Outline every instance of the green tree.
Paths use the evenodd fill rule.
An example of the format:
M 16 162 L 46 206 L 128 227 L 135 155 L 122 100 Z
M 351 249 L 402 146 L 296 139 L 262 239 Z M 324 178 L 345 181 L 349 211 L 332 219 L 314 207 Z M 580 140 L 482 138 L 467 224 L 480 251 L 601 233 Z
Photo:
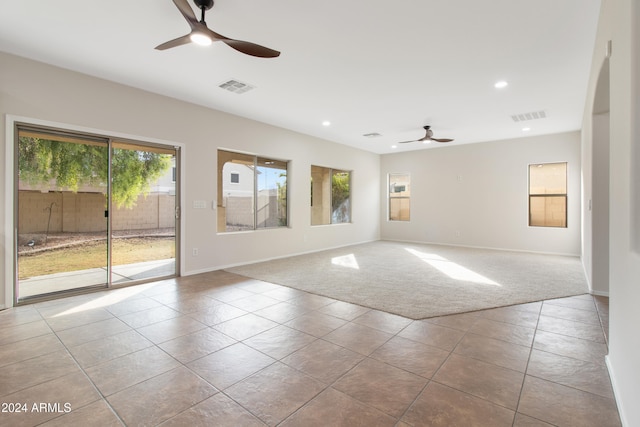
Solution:
M 276 182 L 277 190 L 277 197 L 279 216 L 279 226 L 285 226 L 288 224 L 287 213 L 287 191 L 286 170 L 278 175 L 279 178 L 281 178 L 281 181 Z
M 31 137 L 20 137 L 18 161 L 20 179 L 28 184 L 54 186 L 59 190 L 78 191 L 81 185 L 105 186 L 108 181 L 108 148 L 102 145 L 82 144 Z M 166 172 L 171 165 L 171 155 L 152 152 L 121 149 L 114 149 L 111 161 L 112 178 L 112 199 L 116 206 L 129 208 L 134 207 L 139 194 L 148 194 L 151 184 Z
M 331 197 L 332 205 L 332 210 L 336 210 L 343 202 L 349 198 L 350 192 L 350 172 L 334 171 L 332 177 L 332 199 Z

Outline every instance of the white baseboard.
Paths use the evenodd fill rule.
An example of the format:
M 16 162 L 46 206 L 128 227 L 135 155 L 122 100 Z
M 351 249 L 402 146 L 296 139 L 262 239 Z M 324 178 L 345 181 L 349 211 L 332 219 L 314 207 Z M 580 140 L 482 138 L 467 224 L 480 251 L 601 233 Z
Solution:
M 619 393 L 616 381 L 616 376 L 614 373 L 614 369 L 612 365 L 608 354 L 605 357 L 605 362 L 608 371 L 613 391 L 614 397 L 618 410 L 622 427 L 626 427 L 630 425 L 626 421 L 625 415 L 625 411 L 621 401 L 618 397 Z
M 185 272 L 184 276 L 188 276 L 220 270 L 252 264 L 270 261 L 280 259 L 320 252 L 330 250 L 362 244 L 373 242 L 379 240 L 368 240 L 364 241 L 328 247 L 312 250 L 299 252 L 273 257 L 264 258 L 250 261 L 230 264 L 217 266 L 199 270 L 193 270 Z
M 556 252 L 538 251 L 519 249 L 495 247 L 486 246 L 468 245 L 449 243 L 425 241 L 386 239 L 378 239 L 381 241 L 386 241 L 403 243 L 407 243 L 427 245 L 434 245 L 443 246 L 458 247 L 474 249 L 492 250 L 497 251 L 515 252 L 535 254 L 575 257 L 580 257 L 580 254 Z
M 584 259 L 582 255 L 581 254 L 580 259 L 584 276 L 588 287 L 589 293 L 593 293 L 593 289 L 589 274 L 585 265 Z
M 583 259 L 581 256 L 581 262 L 583 270 L 584 275 L 588 285 L 589 293 L 592 295 L 600 296 L 609 297 L 609 291 L 604 291 L 594 290 L 588 273 Z

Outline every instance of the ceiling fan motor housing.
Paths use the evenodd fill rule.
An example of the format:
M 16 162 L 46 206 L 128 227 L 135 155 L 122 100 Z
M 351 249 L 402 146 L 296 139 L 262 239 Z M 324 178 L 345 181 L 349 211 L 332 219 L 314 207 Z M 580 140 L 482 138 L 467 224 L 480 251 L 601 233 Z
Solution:
M 203 9 L 208 10 L 213 6 L 214 2 L 214 0 L 193 0 L 198 9 Z

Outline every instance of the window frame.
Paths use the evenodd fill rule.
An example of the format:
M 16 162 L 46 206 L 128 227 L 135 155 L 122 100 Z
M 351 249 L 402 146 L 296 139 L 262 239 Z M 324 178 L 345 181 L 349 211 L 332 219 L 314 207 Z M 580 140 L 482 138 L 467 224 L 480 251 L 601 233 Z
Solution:
M 289 228 L 290 224 L 289 181 L 289 175 L 290 161 L 264 156 L 219 148 L 217 152 L 218 195 L 217 200 L 218 211 L 216 215 L 217 223 L 217 233 L 225 234 L 243 232 L 251 232 L 259 230 L 271 230 L 285 228 Z M 251 216 L 254 224 L 243 229 L 229 230 L 227 222 L 228 214 L 227 197 L 225 197 L 225 173 L 224 168 L 228 164 L 244 165 L 252 170 L 251 196 Z M 280 188 L 276 187 L 276 198 L 275 203 L 284 205 L 284 210 L 278 210 L 278 206 L 275 207 L 280 213 L 284 212 L 284 215 L 276 215 L 276 219 L 279 225 L 261 226 L 259 222 L 261 206 L 259 201 L 262 196 L 260 192 L 260 175 L 259 170 L 272 165 L 284 166 L 284 169 L 276 168 L 285 172 L 284 183 L 284 189 L 285 195 L 283 203 L 279 196 Z M 233 186 L 240 186 L 241 173 L 236 170 L 229 171 L 229 184 Z M 221 164 L 221 152 L 228 154 L 231 159 Z M 238 182 L 232 182 L 232 174 L 238 175 Z M 238 156 L 238 160 L 246 160 L 234 162 L 233 155 Z M 268 206 L 273 202 L 269 200 L 264 206 Z M 284 219 L 284 224 L 279 223 Z M 253 162 L 247 162 L 250 158 Z
M 344 169 L 333 168 L 316 165 L 311 165 L 311 169 L 310 180 L 311 184 L 310 199 L 310 225 L 314 227 L 319 226 L 350 224 L 352 223 L 352 209 L 351 205 L 352 195 L 352 181 L 353 171 Z M 348 211 L 347 213 L 348 221 L 334 222 L 334 185 L 333 175 L 342 174 L 348 174 L 348 181 L 347 185 L 348 191 L 348 197 L 344 200 L 348 200 Z M 328 208 L 328 222 L 323 219 L 327 212 L 323 212 L 320 216 L 321 222 L 313 221 L 318 216 L 314 212 L 315 202 L 319 198 L 314 196 L 314 185 L 313 181 L 314 173 L 314 169 L 320 171 L 328 176 L 330 181 L 329 196 L 328 200 L 322 199 L 320 207 L 323 211 Z
M 387 221 L 392 222 L 410 222 L 411 216 L 411 193 L 410 189 L 411 183 L 411 174 L 408 172 L 392 172 L 387 174 Z M 404 220 L 400 215 L 398 219 L 391 218 L 392 212 L 391 205 L 393 200 L 400 200 L 405 199 L 409 201 L 408 217 Z M 391 181 L 393 176 L 401 176 L 406 178 L 408 189 L 400 192 L 408 191 L 408 195 L 395 197 L 391 196 L 395 193 L 391 191 L 392 182 Z
M 556 161 L 552 162 L 548 162 L 532 163 L 527 166 L 527 182 L 528 186 L 527 190 L 528 212 L 528 221 L 527 223 L 529 227 L 556 228 L 564 229 L 568 228 L 568 209 L 569 211 L 568 199 L 569 185 L 568 187 L 569 175 L 569 166 L 568 161 Z M 560 192 L 561 193 L 536 193 L 532 192 L 532 185 L 531 172 L 533 167 L 539 167 L 550 166 L 552 165 L 564 165 L 564 193 Z M 548 199 L 553 198 L 560 198 L 564 200 L 564 219 L 562 225 L 533 224 L 532 223 L 533 218 L 532 211 L 532 200 L 542 198 Z

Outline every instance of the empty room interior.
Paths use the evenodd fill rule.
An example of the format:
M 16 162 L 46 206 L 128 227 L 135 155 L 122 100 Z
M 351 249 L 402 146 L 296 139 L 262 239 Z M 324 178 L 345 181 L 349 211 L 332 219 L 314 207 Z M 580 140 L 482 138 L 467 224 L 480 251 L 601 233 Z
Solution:
M 640 426 L 640 350 L 637 329 L 640 319 L 640 187 L 640 4 L 633 0 L 504 1 L 324 2 L 228 0 L 169 0 L 88 3 L 77 0 L 15 2 L 0 0 L 0 162 L 3 166 L 0 204 L 0 424 L 27 426 L 85 425 L 344 426 Z

